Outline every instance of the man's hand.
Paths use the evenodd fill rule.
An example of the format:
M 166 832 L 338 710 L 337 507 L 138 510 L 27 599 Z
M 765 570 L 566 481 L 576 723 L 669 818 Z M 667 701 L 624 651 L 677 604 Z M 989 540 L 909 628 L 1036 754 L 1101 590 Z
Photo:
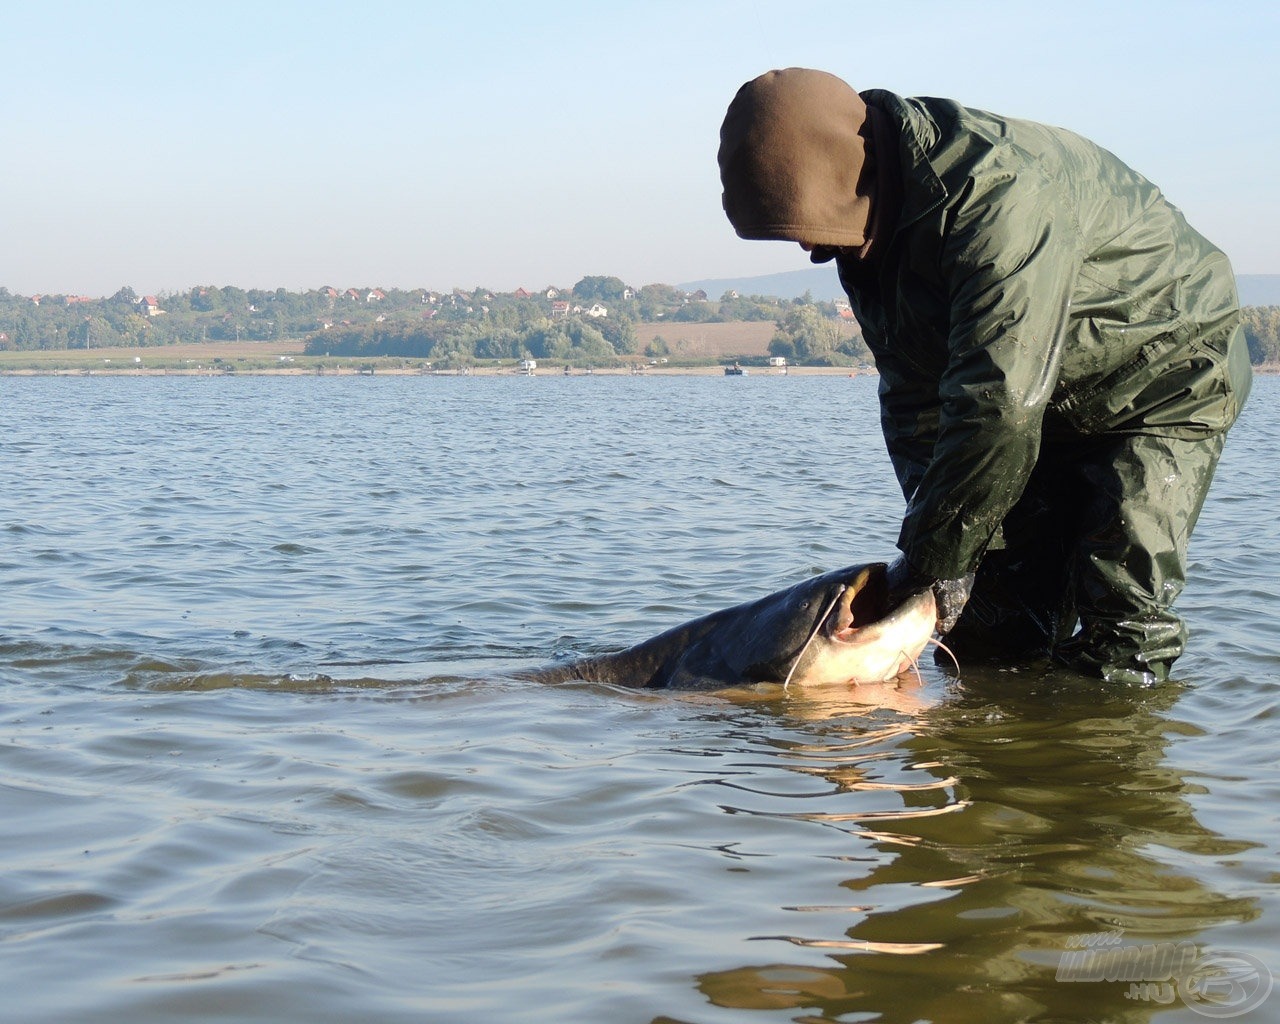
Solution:
M 924 573 L 910 564 L 904 556 L 900 556 L 888 567 L 887 574 L 889 604 L 892 608 L 912 594 L 927 589 L 933 592 L 937 609 L 937 632 L 943 636 L 954 627 L 969 597 L 974 581 L 974 573 L 955 579 L 941 580 Z

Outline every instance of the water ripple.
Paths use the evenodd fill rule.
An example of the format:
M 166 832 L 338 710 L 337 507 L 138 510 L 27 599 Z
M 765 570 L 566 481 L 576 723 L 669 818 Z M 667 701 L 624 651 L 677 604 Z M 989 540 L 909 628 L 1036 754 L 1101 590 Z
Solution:
M 918 684 L 806 696 L 765 687 L 708 695 L 638 693 L 586 683 L 544 687 L 514 679 L 515 669 L 556 657 L 609 650 L 836 565 L 893 553 L 902 504 L 879 439 L 874 380 L 749 377 L 731 389 L 716 379 L 0 380 L 0 447 L 13 470 L 0 491 L 0 814 L 0 937 L 7 1012 L 16 1020 L 246 1021 L 599 1020 L 746 1021 L 1146 1019 L 1123 986 L 1061 984 L 1054 971 L 1073 941 L 1105 933 L 1135 943 L 1180 940 L 1275 959 L 1280 670 L 1270 625 L 1280 615 L 1272 473 L 1277 386 L 1262 379 L 1201 520 L 1184 608 L 1194 633 L 1179 684 L 1139 693 L 1086 690 L 1031 673 L 927 670 Z

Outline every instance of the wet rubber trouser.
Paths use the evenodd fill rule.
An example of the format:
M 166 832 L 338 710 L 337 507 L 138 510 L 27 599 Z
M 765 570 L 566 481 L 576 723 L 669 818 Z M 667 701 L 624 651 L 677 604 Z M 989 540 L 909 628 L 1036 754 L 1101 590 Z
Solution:
M 1023 495 L 1003 522 L 1003 548 L 989 550 L 977 571 L 973 592 L 958 623 L 945 639 L 959 658 L 1004 660 L 1048 656 L 1114 682 L 1149 683 L 1165 679 L 1186 642 L 1186 627 L 1170 606 L 1183 588 L 1188 544 L 1223 447 L 1225 432 L 1193 440 L 1142 434 L 1044 445 Z

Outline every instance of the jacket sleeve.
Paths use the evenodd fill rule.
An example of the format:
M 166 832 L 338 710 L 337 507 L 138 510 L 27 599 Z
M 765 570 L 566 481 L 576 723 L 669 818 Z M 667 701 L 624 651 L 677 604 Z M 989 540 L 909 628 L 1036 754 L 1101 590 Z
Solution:
M 974 570 L 1004 518 L 1020 496 L 1039 454 L 1042 418 L 1057 379 L 1070 296 L 1081 256 L 1076 215 L 1056 184 L 1030 169 L 1025 175 L 1003 175 L 981 191 L 973 187 L 954 209 L 942 245 L 942 274 L 949 287 L 950 314 L 947 365 L 938 386 L 938 421 L 932 455 L 909 499 L 898 545 L 914 566 L 938 578 L 955 578 Z
M 918 488 L 931 459 L 937 436 L 939 405 L 936 381 L 932 381 L 912 367 L 895 359 L 893 347 L 887 347 L 875 358 L 880 379 L 879 397 L 881 426 L 892 465 L 905 498 L 909 501 Z

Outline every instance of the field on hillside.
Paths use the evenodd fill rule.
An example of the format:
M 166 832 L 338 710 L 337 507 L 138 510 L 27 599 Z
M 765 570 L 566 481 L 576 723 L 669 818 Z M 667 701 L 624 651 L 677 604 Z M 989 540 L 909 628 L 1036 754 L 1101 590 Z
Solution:
M 279 361 L 280 357 L 301 355 L 303 346 L 302 340 L 271 342 L 234 341 L 189 343 L 135 348 L 110 348 L 0 351 L 0 370 L 50 370 L 58 368 L 87 369 L 125 369 L 131 367 L 160 367 L 179 368 L 187 364 L 191 366 L 252 360 L 258 363 Z
M 699 323 L 665 322 L 646 322 L 636 324 L 635 329 L 641 352 L 656 338 L 661 337 L 668 346 L 670 356 L 693 359 L 701 358 L 720 359 L 737 356 L 747 357 L 768 355 L 768 346 L 777 329 L 773 321 L 751 322 Z M 856 332 L 855 324 L 841 324 L 842 337 L 852 337 Z
M 669 355 L 679 358 L 711 358 L 765 356 L 776 329 L 774 321 L 757 322 L 695 323 L 669 322 L 648 322 L 635 324 L 639 350 L 643 351 L 656 338 L 660 337 L 668 346 Z

